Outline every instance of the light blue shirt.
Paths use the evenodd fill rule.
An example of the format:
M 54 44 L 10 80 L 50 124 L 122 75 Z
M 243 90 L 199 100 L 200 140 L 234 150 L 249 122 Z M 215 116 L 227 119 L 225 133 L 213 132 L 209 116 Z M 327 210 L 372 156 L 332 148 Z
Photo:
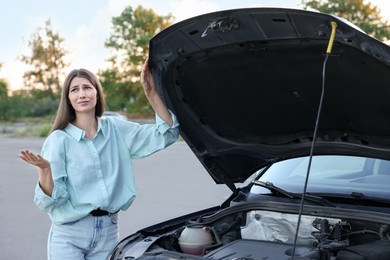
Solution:
M 98 208 L 113 213 L 119 210 L 126 210 L 131 204 L 135 198 L 136 192 L 134 177 L 131 160 L 148 156 L 162 149 L 175 142 L 179 135 L 178 125 L 176 117 L 171 113 L 173 120 L 172 128 L 156 114 L 156 124 L 140 124 L 120 119 L 107 117 L 98 121 L 98 129 L 94 139 L 85 139 L 85 132 L 70 123 L 64 130 L 53 131 L 44 142 L 41 153 L 43 157 L 50 162 L 54 184 L 52 196 L 47 196 L 40 187 L 39 182 L 36 187 L 34 200 L 38 207 L 47 212 L 52 221 L 57 224 L 62 224 L 78 220 L 86 216 L 93 210 Z

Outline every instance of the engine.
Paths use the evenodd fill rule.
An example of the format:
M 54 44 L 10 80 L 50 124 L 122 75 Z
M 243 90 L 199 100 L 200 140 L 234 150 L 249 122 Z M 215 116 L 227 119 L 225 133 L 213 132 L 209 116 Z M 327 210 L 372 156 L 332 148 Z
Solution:
M 138 243 L 150 243 L 140 255 L 134 255 L 134 247 L 123 251 L 122 257 L 114 259 L 231 259 L 239 260 L 264 259 L 270 260 L 295 259 L 341 260 L 352 259 L 390 259 L 390 225 L 374 223 L 353 219 L 340 219 L 301 215 L 299 230 L 297 234 L 297 222 L 298 218 L 297 214 L 284 213 L 262 210 L 250 210 L 220 215 L 216 214 L 211 217 L 202 217 L 186 224 L 187 225 L 153 237 L 142 237 Z M 296 247 L 292 246 L 296 240 Z M 138 244 L 137 249 L 141 248 Z
M 244 259 L 290 259 L 294 254 L 294 259 L 336 259 L 340 260 L 349 259 L 390 259 L 390 230 L 389 225 L 363 222 L 354 220 L 312 217 L 314 216 L 302 216 L 296 242 L 296 247 L 293 247 L 297 226 L 297 215 L 258 210 L 253 210 L 229 215 L 209 223 L 190 222 L 185 226 L 161 236 L 156 241 L 139 259 Z

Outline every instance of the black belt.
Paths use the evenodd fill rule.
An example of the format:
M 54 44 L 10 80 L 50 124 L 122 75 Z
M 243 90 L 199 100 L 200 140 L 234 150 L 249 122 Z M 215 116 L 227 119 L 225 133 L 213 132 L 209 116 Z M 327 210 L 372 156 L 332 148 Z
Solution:
M 111 215 L 116 213 L 118 212 L 113 213 L 107 212 L 109 211 L 102 210 L 98 208 L 99 209 L 96 209 L 90 212 L 91 215 L 95 217 L 104 216 Z

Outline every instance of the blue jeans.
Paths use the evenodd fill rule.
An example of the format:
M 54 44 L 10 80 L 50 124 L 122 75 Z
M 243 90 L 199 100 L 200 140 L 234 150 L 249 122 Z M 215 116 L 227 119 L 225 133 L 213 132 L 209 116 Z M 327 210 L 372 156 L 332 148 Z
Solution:
M 101 260 L 105 259 L 109 253 L 119 241 L 118 217 L 118 213 L 107 216 L 96 217 L 89 215 L 77 221 L 60 225 L 52 224 L 48 239 L 48 260 L 79 260 L 83 259 L 92 260 Z

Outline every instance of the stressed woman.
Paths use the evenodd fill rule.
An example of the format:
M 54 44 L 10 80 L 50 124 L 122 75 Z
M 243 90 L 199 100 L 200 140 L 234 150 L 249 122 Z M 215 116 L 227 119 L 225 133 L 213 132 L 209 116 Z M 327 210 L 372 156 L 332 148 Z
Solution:
M 156 114 L 156 120 L 154 124 L 140 124 L 111 117 L 101 118 L 104 108 L 104 98 L 102 88 L 96 76 L 88 70 L 80 69 L 71 71 L 65 79 L 59 106 L 52 128 L 42 147 L 41 154 L 35 154 L 27 150 L 20 151 L 20 158 L 29 163 L 39 168 L 39 179 L 36 187 L 34 200 L 38 207 L 47 212 L 52 221 L 52 225 L 48 239 L 48 259 L 104 259 L 118 241 L 118 211 L 128 209 L 136 195 L 134 178 L 131 160 L 145 157 L 163 149 L 177 140 L 179 134 L 177 118 L 167 108 L 156 91 L 154 82 L 146 60 L 141 73 L 141 81 L 145 94 Z

